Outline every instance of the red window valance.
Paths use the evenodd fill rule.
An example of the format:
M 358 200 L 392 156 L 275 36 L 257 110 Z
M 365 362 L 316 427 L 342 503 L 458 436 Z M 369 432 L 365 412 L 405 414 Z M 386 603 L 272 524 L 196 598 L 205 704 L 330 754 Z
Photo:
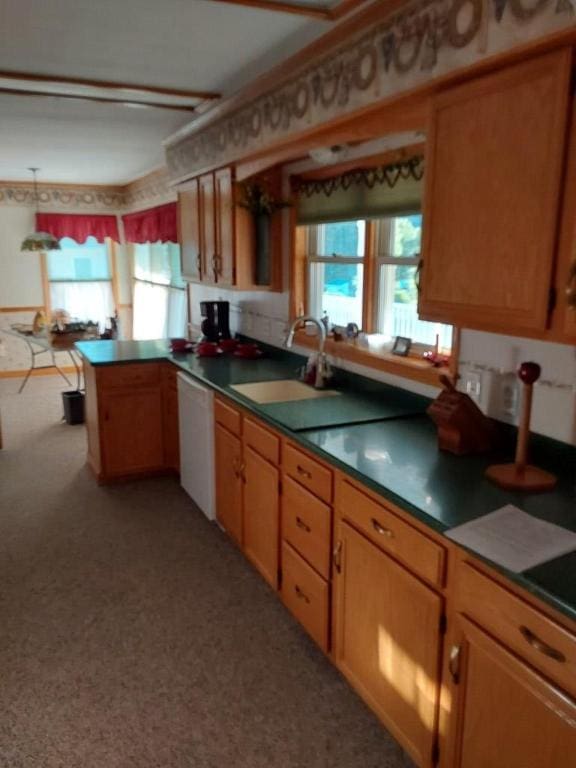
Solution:
M 112 215 L 57 214 L 49 213 L 37 213 L 36 218 L 37 230 L 49 233 L 58 239 L 68 237 L 80 244 L 85 243 L 88 237 L 93 236 L 101 243 L 108 237 L 112 238 L 115 242 L 120 242 L 117 220 L 116 216 Z
M 164 205 L 138 212 L 125 215 L 122 217 L 125 233 L 125 241 L 129 243 L 141 244 L 148 243 L 155 243 L 159 241 L 177 243 L 178 239 L 177 228 L 177 203 L 170 203 Z

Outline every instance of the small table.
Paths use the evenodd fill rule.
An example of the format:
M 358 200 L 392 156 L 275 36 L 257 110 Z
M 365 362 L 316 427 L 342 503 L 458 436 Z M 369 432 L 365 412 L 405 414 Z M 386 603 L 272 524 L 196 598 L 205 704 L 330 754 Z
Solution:
M 55 352 L 63 351 L 68 354 L 76 372 L 77 390 L 81 390 L 81 367 L 79 361 L 75 356 L 74 344 L 78 339 L 77 334 L 71 335 L 70 344 L 60 342 L 56 345 L 53 344 L 52 339 L 49 335 L 35 335 L 13 327 L 10 329 L 0 329 L 3 333 L 20 339 L 25 342 L 28 347 L 30 353 L 31 359 L 30 367 L 18 391 L 18 395 L 22 392 L 34 370 L 51 368 L 55 368 L 69 386 L 73 385 L 65 374 L 57 364 L 55 358 Z M 47 352 L 50 354 L 52 363 L 45 365 L 36 365 L 36 358 Z

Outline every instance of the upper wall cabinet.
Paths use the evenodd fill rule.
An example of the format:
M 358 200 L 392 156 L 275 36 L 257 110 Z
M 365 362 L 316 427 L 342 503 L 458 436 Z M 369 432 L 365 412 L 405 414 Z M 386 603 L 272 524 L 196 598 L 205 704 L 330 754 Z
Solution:
M 545 331 L 548 323 L 555 256 L 563 166 L 565 155 L 572 54 L 570 50 L 560 50 L 451 89 L 434 98 L 427 154 L 423 263 L 419 309 L 421 317 L 471 328 L 520 334 Z
M 269 264 L 268 279 L 264 281 L 260 280 L 257 260 L 258 252 L 256 223 L 251 214 L 237 204 L 237 191 L 231 167 L 212 172 L 184 184 L 179 190 L 179 217 L 183 275 L 186 280 L 248 290 L 281 290 L 281 262 L 282 218 L 276 214 L 271 217 L 267 240 Z M 276 186 L 280 186 L 281 177 L 279 170 L 271 175 Z

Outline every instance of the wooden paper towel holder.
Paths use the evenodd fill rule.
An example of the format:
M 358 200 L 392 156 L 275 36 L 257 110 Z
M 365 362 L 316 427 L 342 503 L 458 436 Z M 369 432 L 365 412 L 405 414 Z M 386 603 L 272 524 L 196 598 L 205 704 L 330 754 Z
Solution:
M 553 474 L 527 463 L 528 448 L 532 403 L 533 386 L 540 376 L 541 370 L 538 364 L 531 362 L 522 363 L 518 371 L 518 377 L 523 385 L 522 406 L 518 432 L 515 462 L 488 466 L 485 475 L 496 484 L 505 489 L 530 493 L 538 493 L 550 490 L 556 485 L 557 479 Z

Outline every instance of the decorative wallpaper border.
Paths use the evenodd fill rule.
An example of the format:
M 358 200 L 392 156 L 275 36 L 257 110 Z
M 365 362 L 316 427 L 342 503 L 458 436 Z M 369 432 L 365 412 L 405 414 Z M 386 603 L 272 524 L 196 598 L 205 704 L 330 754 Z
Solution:
M 122 213 L 146 208 L 176 200 L 176 193 L 168 184 L 168 174 L 166 169 L 159 169 L 127 185 L 121 186 L 95 186 L 44 184 L 38 186 L 39 205 L 42 209 L 51 211 Z M 30 182 L 10 182 L 0 181 L 0 206 L 22 206 L 35 207 L 34 187 Z
M 172 180 L 180 180 L 212 165 L 222 165 L 237 160 L 251 150 L 276 142 L 286 135 L 311 128 L 338 116 L 418 85 L 431 78 L 473 63 L 494 53 L 511 48 L 520 41 L 537 37 L 574 23 L 573 0 L 418 0 L 409 6 L 373 25 L 309 66 L 293 74 L 290 80 L 196 132 L 192 122 L 189 135 L 166 146 L 167 167 Z

